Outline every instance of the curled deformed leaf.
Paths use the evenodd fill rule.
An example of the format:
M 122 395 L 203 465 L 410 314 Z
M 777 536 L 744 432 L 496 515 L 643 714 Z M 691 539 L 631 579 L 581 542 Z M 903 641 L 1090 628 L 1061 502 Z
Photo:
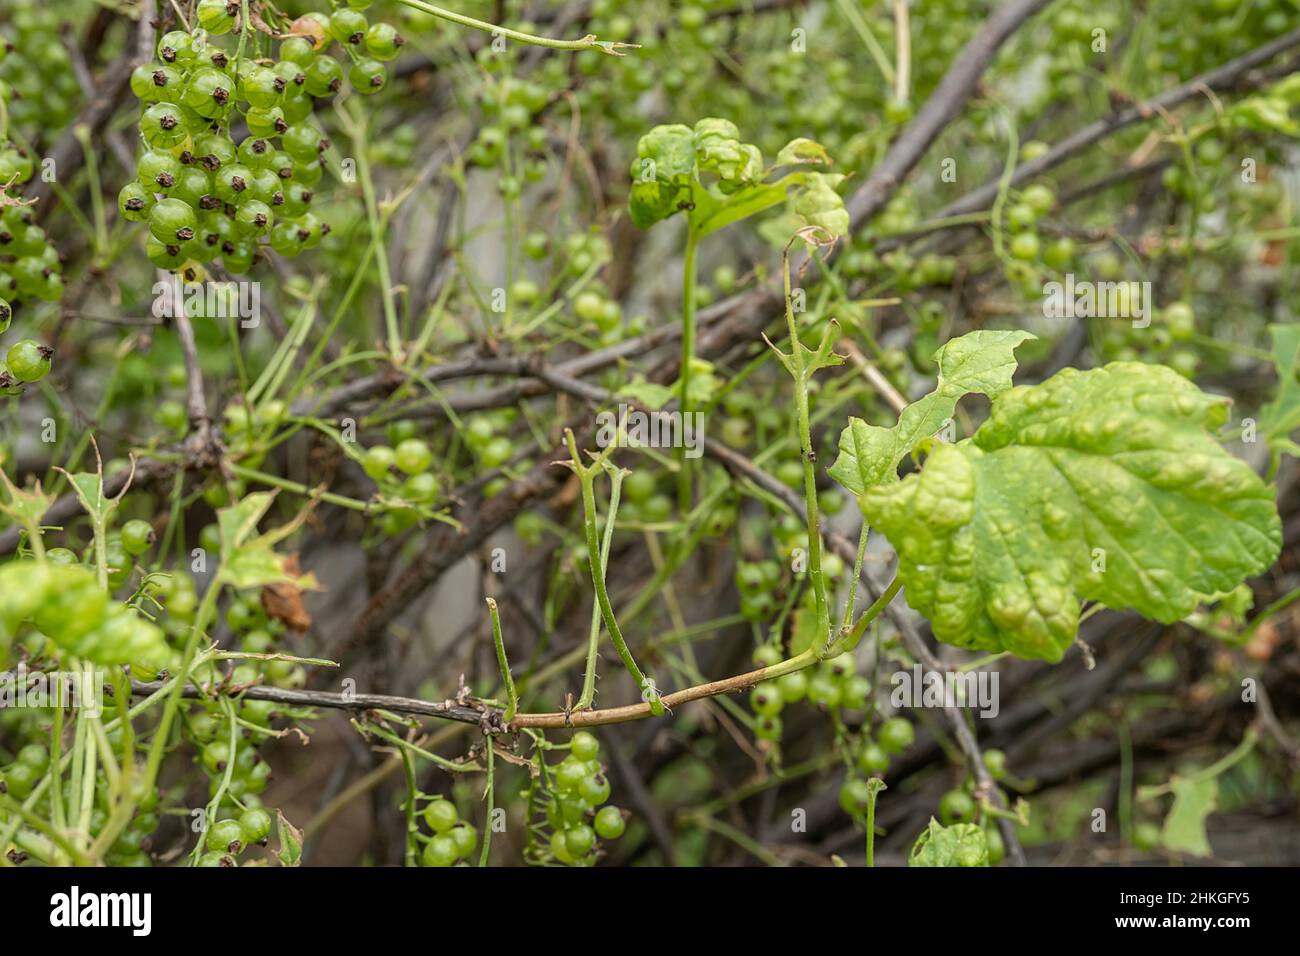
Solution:
M 831 165 L 832 161 L 826 148 L 821 144 L 813 140 L 801 137 L 790 141 L 786 146 L 782 148 L 777 157 L 776 165 L 814 164 Z
M 796 215 L 809 225 L 820 227 L 836 239 L 848 234 L 850 227 L 850 218 L 841 197 L 834 187 L 843 177 L 810 172 L 805 174 L 802 183 L 796 188 L 793 208 Z
M 931 619 L 937 638 L 961 646 L 1056 661 L 1075 638 L 1082 598 L 1134 611 L 1168 624 L 1190 614 L 1202 600 L 1270 567 L 1280 551 L 1281 529 L 1272 491 L 1247 464 L 1227 454 L 1209 433 L 1226 419 L 1226 400 L 1205 394 L 1171 369 L 1136 363 L 1116 363 L 1090 371 L 1064 370 L 1040 385 L 1014 388 L 994 398 L 990 417 L 970 440 L 936 447 L 919 473 L 899 482 L 868 487 L 860 499 L 865 517 L 894 544 L 908 603 Z
M 919 837 L 909 853 L 908 865 L 912 867 L 977 867 L 990 865 L 987 837 L 978 825 L 970 823 L 961 823 L 945 826 L 932 818 L 927 828 Z
M 898 465 L 921 441 L 933 435 L 953 414 L 958 400 L 966 394 L 977 393 L 993 398 L 1012 386 L 1012 375 L 1016 367 L 1014 350 L 1025 341 L 1034 337 L 1028 332 L 979 330 L 951 340 L 937 350 L 933 357 L 939 371 L 935 390 L 903 410 L 896 425 L 888 428 L 873 425 L 853 416 L 839 438 L 840 454 L 828 473 L 852 494 L 859 495 L 875 485 L 896 481 Z

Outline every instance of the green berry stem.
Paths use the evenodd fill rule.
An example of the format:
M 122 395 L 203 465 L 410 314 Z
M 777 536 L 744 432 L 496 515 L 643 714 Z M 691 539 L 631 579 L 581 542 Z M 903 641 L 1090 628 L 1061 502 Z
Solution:
M 218 597 L 221 590 L 221 568 L 209 585 L 200 603 L 184 649 L 181 664 L 175 676 L 171 679 L 169 693 L 150 750 L 143 777 L 144 784 L 143 788 L 146 792 L 155 786 L 170 734 L 170 730 L 179 708 L 183 692 L 195 667 L 201 641 L 215 617 Z
M 594 496 L 594 478 L 597 466 L 584 466 L 581 462 L 572 430 L 566 428 L 565 435 L 573 467 L 580 480 L 584 510 L 584 526 L 593 585 L 607 630 L 625 667 L 647 699 L 649 710 L 654 716 L 663 716 L 664 706 L 654 685 L 647 681 L 628 648 L 618 624 L 608 595 L 603 574 L 596 525 L 596 508 Z
M 362 735 L 378 737 L 392 744 L 402 751 L 408 751 L 413 755 L 428 760 L 444 771 L 455 774 L 480 772 L 484 770 L 483 766 L 476 762 L 455 762 L 430 751 L 399 736 L 374 723 L 363 723 L 354 719 L 350 722 Z M 436 745 L 437 740 L 430 740 L 430 745 Z
M 808 380 L 819 366 L 809 367 L 805 360 L 805 349 L 800 340 L 794 314 L 789 242 L 783 254 L 783 276 L 786 323 L 791 342 L 791 351 L 787 368 L 794 379 L 794 389 L 803 472 L 808 551 L 808 574 L 814 595 L 818 624 L 818 633 L 825 634 L 828 649 L 831 641 L 829 608 L 821 564 L 821 532 L 814 463 L 815 455 L 812 445 L 808 398 Z
M 621 50 L 627 48 L 639 48 L 637 44 L 607 41 L 599 41 L 595 35 L 588 35 L 578 40 L 561 40 L 528 34 L 447 10 L 419 0 L 398 0 L 403 4 L 430 15 L 485 32 L 497 34 L 522 43 L 554 49 L 569 50 L 596 49 L 611 55 L 622 56 Z
M 249 0 L 240 0 L 240 34 L 233 62 L 238 64 L 242 57 L 248 38 L 251 26 Z
M 65 719 L 64 708 L 57 706 L 54 710 L 50 750 L 50 766 L 47 777 L 50 781 L 52 822 L 56 830 L 63 832 L 66 828 L 66 818 L 62 792 L 62 767 L 64 723 Z
M 892 85 L 896 83 L 896 73 L 886 51 L 874 34 L 865 18 L 852 0 L 836 0 L 837 6 L 863 42 L 864 46 L 886 81 Z
M 860 531 L 854 566 L 841 624 L 841 631 L 849 629 L 856 604 L 856 596 L 861 577 L 870 530 L 868 523 L 863 519 Z
M 868 794 L 867 807 L 865 816 L 866 838 L 866 865 L 869 869 L 874 867 L 874 839 L 875 835 L 874 816 L 876 802 L 879 793 L 888 788 L 879 776 L 872 776 L 867 780 Z
M 484 735 L 484 744 L 486 763 L 486 781 L 484 793 L 484 799 L 486 803 L 486 812 L 482 843 L 479 861 L 479 868 L 486 868 L 489 864 L 494 812 L 495 786 L 494 741 L 490 735 Z
M 373 511 L 374 504 L 334 493 L 311 488 L 300 483 L 231 462 L 229 466 L 231 473 L 236 477 L 268 485 L 308 497 L 318 497 L 323 501 L 351 510 L 367 513 Z
M 402 747 L 399 752 L 405 774 L 407 789 L 405 808 L 407 827 L 405 843 L 404 864 L 407 868 L 417 866 L 417 853 L 418 847 L 415 799 L 418 787 L 414 761 L 409 751 Z
M 911 45 L 909 8 L 907 0 L 894 0 L 893 5 L 894 11 L 896 42 L 896 60 L 897 68 L 894 82 L 895 98 L 901 102 L 906 102 L 910 99 Z
M 362 189 L 367 218 L 375 250 L 375 258 L 380 280 L 388 348 L 394 365 L 401 365 L 405 357 L 393 296 L 394 292 L 389 267 L 389 259 L 385 239 L 388 223 L 388 214 L 381 215 L 376 198 L 367 152 L 366 126 L 364 114 L 352 110 L 345 114 L 351 120 L 350 127 L 356 155 L 356 173 Z
M 695 351 L 696 325 L 696 289 L 698 278 L 697 251 L 699 236 L 692 223 L 688 223 L 683 263 L 682 325 L 682 344 L 680 378 L 681 392 L 679 404 L 684 421 L 693 411 L 690 389 L 692 368 Z M 691 460 L 686 457 L 684 446 L 676 449 L 678 469 L 678 505 L 682 514 L 688 512 L 692 504 Z
M 594 604 L 592 611 L 583 686 L 579 699 L 575 705 L 575 709 L 582 710 L 591 707 L 594 701 L 597 657 L 600 628 L 600 607 Z M 611 468 L 607 470 L 611 479 L 611 491 L 610 502 L 602 544 L 600 559 L 600 573 L 603 580 L 607 570 L 613 535 L 620 498 L 622 481 L 627 473 L 623 469 Z M 512 713 L 507 722 L 514 718 Z
M 89 129 L 84 125 L 79 124 L 72 130 L 83 152 L 84 166 L 89 183 L 93 226 L 93 248 L 97 258 L 102 257 L 109 248 L 109 241 L 104 200 L 100 180 L 97 154 L 93 144 Z
M 1019 153 L 1019 141 L 1015 122 L 1003 107 L 999 109 L 1007 135 L 1007 152 L 1003 170 L 998 181 L 997 192 L 991 209 L 990 220 L 992 242 L 994 255 L 1005 265 L 1011 261 L 1006 253 L 1003 235 L 1003 211 L 1016 169 L 1017 160 Z
M 88 857 L 80 851 L 60 832 L 35 813 L 25 803 L 20 803 L 8 794 L 0 792 L 0 808 L 13 815 L 16 826 L 19 821 L 24 822 L 42 834 L 77 866 L 92 866 Z M 31 855 L 48 863 L 54 863 L 57 857 L 49 848 L 39 844 L 35 846 L 29 844 L 21 847 Z M 10 837 L 14 842 L 18 842 L 18 836 Z
M 881 594 L 857 621 L 848 635 L 838 639 L 831 644 L 832 655 L 853 650 L 857 646 L 870 623 L 887 607 L 902 588 L 902 579 L 896 576 Z
M 224 797 L 231 783 L 235 766 L 235 759 L 227 761 L 222 776 L 212 797 L 204 809 L 205 826 L 198 836 L 190 858 L 190 866 L 195 865 L 204 851 L 207 828 L 215 822 Z M 221 706 L 229 726 L 228 743 L 230 753 L 233 757 L 237 750 L 240 726 L 232 703 L 229 697 L 223 696 L 221 700 Z
M 102 732 L 99 714 L 87 715 L 88 708 L 80 708 L 78 714 L 78 742 L 83 749 L 82 766 L 82 777 L 75 840 L 80 847 L 88 850 L 90 846 L 91 818 L 95 803 L 95 792 L 97 780 L 97 760 L 99 752 L 97 732 Z M 92 663 L 83 663 L 82 668 L 83 686 L 89 686 L 95 679 Z
M 508 703 L 502 718 L 507 724 L 512 721 L 517 710 L 518 700 L 515 685 L 507 657 L 503 639 L 497 603 L 493 598 L 489 597 L 486 600 L 490 615 L 494 642 L 498 663 L 506 690 Z

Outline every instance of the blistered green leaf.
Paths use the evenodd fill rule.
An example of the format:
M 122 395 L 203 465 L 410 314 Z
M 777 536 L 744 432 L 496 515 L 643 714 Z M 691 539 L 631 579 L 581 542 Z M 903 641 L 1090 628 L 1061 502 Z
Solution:
M 790 141 L 779 153 L 775 165 L 815 164 L 830 165 L 831 159 L 825 147 L 816 141 L 801 137 Z
M 636 158 L 631 165 L 632 185 L 629 196 L 629 210 L 633 220 L 639 228 L 646 228 L 676 213 L 684 198 L 689 198 L 691 181 L 695 174 L 695 135 L 689 127 L 679 124 L 655 126 L 638 141 Z
M 143 665 L 155 671 L 170 664 L 172 655 L 161 630 L 132 608 L 112 602 L 108 593 L 90 569 L 79 565 L 57 565 L 47 562 L 19 560 L 0 567 L 0 641 L 7 642 L 21 622 L 28 621 L 63 651 L 78 658 L 104 665 Z
M 1116 363 L 1088 372 L 1066 369 L 1040 385 L 1010 389 L 994 399 L 990 417 L 970 440 L 936 447 L 920 472 L 900 482 L 870 487 L 860 499 L 865 517 L 895 545 L 908 603 L 931 619 L 937 638 L 961 646 L 1056 661 L 1075 638 L 1081 598 L 1135 611 L 1168 624 L 1181 619 L 1207 598 L 1269 568 L 1280 550 L 1280 524 L 1272 491 L 1247 464 L 1227 454 L 1209 434 L 1225 421 L 1227 400 L 1205 394 L 1169 368 L 1135 363 Z
M 897 424 L 890 428 L 871 425 L 856 417 L 851 417 L 839 440 L 840 453 L 828 473 L 851 493 L 860 495 L 873 486 L 896 481 L 898 465 L 922 440 L 931 436 L 953 415 L 957 403 L 965 394 L 978 393 L 994 398 L 1010 387 L 1016 364 L 1014 349 L 1033 336 L 1028 332 L 980 330 L 951 340 L 935 352 L 934 359 L 939 371 L 935 390 L 903 410 Z
M 836 237 L 846 234 L 850 223 L 841 198 L 834 189 L 843 178 L 804 170 L 794 171 L 774 182 L 763 182 L 768 173 L 759 147 L 742 141 L 737 126 L 724 118 L 703 118 L 692 128 L 679 124 L 656 126 L 640 139 L 631 169 L 629 212 L 634 222 L 643 229 L 688 209 L 691 227 L 700 238 L 790 200 L 800 225 L 816 225 Z M 792 140 L 782 151 L 777 166 L 830 164 L 825 148 L 810 139 Z
M 1210 856 L 1212 851 L 1206 832 L 1206 819 L 1217 807 L 1218 781 L 1217 776 L 1203 779 L 1174 778 L 1169 785 L 1174 794 L 1174 801 L 1163 825 L 1161 838 L 1164 846 L 1171 851 L 1202 857 Z
M 850 219 L 842 198 L 833 186 L 843 177 L 808 172 L 796 192 L 793 207 L 795 213 L 806 225 L 818 227 L 834 238 L 841 238 L 849 233 Z
M 1290 437 L 1300 426 L 1300 382 L 1297 378 L 1297 372 L 1300 368 L 1300 324 L 1275 324 L 1268 327 L 1272 338 L 1274 362 L 1278 377 L 1278 386 L 1274 399 L 1261 409 L 1259 426 L 1264 438 L 1273 449 L 1286 452 L 1295 456 L 1300 455 L 1300 450 Z
M 724 192 L 730 192 L 741 186 L 754 184 L 761 180 L 764 172 L 762 154 L 756 146 L 741 142 L 739 130 L 732 121 L 716 118 L 704 118 L 697 122 L 694 129 L 696 168 L 701 171 L 708 171 L 717 175 Z
M 1292 136 L 1300 136 L 1300 125 L 1289 116 L 1289 103 L 1282 98 L 1271 96 L 1254 96 L 1239 102 L 1228 112 L 1234 124 L 1240 127 L 1260 132 L 1278 132 Z
M 962 823 L 944 826 L 932 818 L 927 828 L 919 837 L 909 853 L 908 865 L 915 867 L 969 867 L 988 866 L 990 862 L 986 835 L 980 826 L 969 823 Z

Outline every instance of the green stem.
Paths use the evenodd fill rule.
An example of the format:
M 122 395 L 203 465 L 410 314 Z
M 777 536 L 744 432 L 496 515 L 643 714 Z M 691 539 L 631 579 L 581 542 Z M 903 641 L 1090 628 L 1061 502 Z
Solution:
M 879 793 L 887 788 L 883 781 L 878 777 L 873 777 L 868 780 L 868 797 L 865 823 L 866 827 L 866 865 L 869 869 L 874 867 L 874 840 L 875 834 L 874 817 L 876 801 Z
M 693 410 L 690 388 L 692 369 L 695 351 L 696 323 L 696 290 L 698 274 L 697 252 L 699 237 L 693 226 L 688 225 L 683 268 L 682 314 L 683 320 L 681 366 L 679 378 L 681 389 L 679 405 L 684 423 Z M 692 498 L 691 475 L 691 460 L 686 457 L 686 449 L 683 445 L 677 449 L 676 455 L 679 467 L 678 478 L 678 499 L 679 509 L 683 514 L 690 509 Z
M 582 490 L 585 535 L 594 590 L 605 622 L 606 628 L 625 667 L 636 683 L 654 716 L 663 716 L 664 708 L 657 689 L 652 682 L 648 681 L 630 652 L 614 614 L 601 570 L 600 551 L 596 526 L 596 509 L 594 495 L 594 467 L 585 467 L 581 463 L 572 431 L 566 428 L 566 439 L 575 470 L 579 477 Z
M 202 638 L 215 615 L 217 602 L 221 586 L 221 574 L 219 570 L 204 595 L 196 614 L 195 621 L 185 647 L 180 668 L 172 683 L 171 690 L 154 736 L 144 774 L 143 792 L 149 792 L 155 785 L 170 734 L 171 726 L 179 709 L 183 690 L 189 679 Z
M 488 866 L 490 854 L 495 791 L 494 741 L 490 735 L 484 735 L 486 754 L 486 769 L 487 779 L 484 796 L 487 804 L 487 811 L 484 823 L 482 844 L 479 862 L 481 868 Z
M 596 49 L 619 56 L 618 49 L 637 46 L 633 44 L 600 41 L 593 35 L 588 35 L 578 40 L 561 40 L 543 37 L 514 30 L 461 14 L 418 0 L 398 0 L 403 4 L 430 15 L 444 19 L 459 25 L 502 36 L 522 43 L 554 49 L 567 50 Z
M 0 809 L 13 814 L 33 828 L 47 837 L 66 854 L 75 865 L 82 866 L 92 865 L 88 859 L 60 833 L 55 830 L 38 815 L 6 794 L 0 792 Z
M 866 549 L 869 537 L 869 526 L 864 518 L 860 531 L 859 541 L 850 585 L 841 625 L 841 631 L 849 628 L 855 608 L 857 591 L 861 578 Z
M 807 391 L 807 384 L 810 373 L 805 362 L 805 350 L 799 338 L 793 310 L 791 270 L 788 245 L 784 255 L 783 273 L 786 321 L 791 343 L 791 351 L 789 368 L 795 380 L 794 394 L 796 405 L 801 455 L 804 475 L 804 490 L 808 544 L 809 576 L 814 593 L 819 633 L 826 635 L 826 644 L 829 649 L 831 640 L 829 610 L 821 564 L 821 535 Z
M 902 579 L 896 576 L 884 591 L 863 614 L 856 623 L 850 633 L 831 643 L 837 654 L 854 649 L 860 641 L 866 629 L 875 618 L 887 607 L 902 588 Z
M 1254 618 L 1247 625 L 1235 642 L 1239 645 L 1245 644 L 1265 621 L 1300 599 L 1300 587 L 1297 587 L 1275 600 L 1267 606 Z
M 499 667 L 506 689 L 508 703 L 502 718 L 507 724 L 512 721 L 517 710 L 518 700 L 516 689 L 507 657 L 504 645 L 497 604 L 495 600 L 489 597 L 486 601 L 491 619 L 494 643 Z
M 594 701 L 597 657 L 600 628 L 600 611 L 598 606 L 593 606 L 591 618 L 583 687 L 575 709 L 585 709 L 591 706 Z M 609 511 L 607 516 L 600 558 L 600 572 L 603 579 L 607 571 L 608 565 L 624 473 L 621 469 L 611 469 L 610 474 L 612 485 Z M 513 717 L 513 711 L 507 720 Z
M 393 299 L 393 291 L 387 249 L 383 237 L 387 224 L 387 216 L 381 216 L 376 198 L 367 155 L 366 125 L 363 117 L 358 117 L 355 111 L 350 111 L 351 127 L 356 155 L 357 176 L 361 184 L 368 223 L 376 252 L 375 258 L 381 287 L 382 301 L 389 352 L 395 364 L 400 364 L 403 357 L 401 335 Z
M 406 812 L 407 828 L 405 844 L 405 866 L 414 868 L 417 864 L 416 853 L 416 836 L 418 829 L 415 817 L 415 797 L 417 790 L 417 783 L 413 759 L 406 749 L 402 747 L 400 754 L 405 773 L 407 786 Z

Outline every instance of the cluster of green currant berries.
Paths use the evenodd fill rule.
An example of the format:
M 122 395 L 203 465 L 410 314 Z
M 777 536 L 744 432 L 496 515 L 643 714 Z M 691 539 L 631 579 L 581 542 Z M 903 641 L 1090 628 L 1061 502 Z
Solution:
M 624 479 L 621 492 L 621 502 L 618 517 L 619 522 L 654 524 L 670 520 L 674 510 L 674 504 L 666 489 L 661 486 L 660 476 L 648 469 L 642 468 L 634 471 Z
M 1294 27 L 1295 9 L 1285 0 L 1264 0 L 1244 5 L 1235 0 L 1162 0 L 1150 9 L 1156 50 L 1148 54 L 1146 68 L 1156 82 L 1164 84 L 1169 77 L 1184 79 L 1238 56 Z
M 478 834 L 476 828 L 468 821 L 461 819 L 455 803 L 443 797 L 433 797 L 425 807 L 420 816 L 432 834 L 419 833 L 416 838 L 425 844 L 419 858 L 420 865 L 430 867 L 450 867 L 463 860 L 468 860 L 478 845 Z
M 780 562 L 771 559 L 760 561 L 739 561 L 735 573 L 735 582 L 740 598 L 740 612 L 749 620 L 759 623 L 771 619 L 783 599 L 783 575 Z M 800 554 L 806 559 L 809 547 L 806 524 L 790 514 L 783 514 L 768 523 L 779 556 L 790 566 L 795 566 Z M 831 589 L 843 578 L 845 563 L 834 553 L 826 552 L 821 555 L 821 568 L 826 588 Z M 798 469 L 798 484 L 790 486 L 802 488 L 802 466 L 796 461 L 787 461 L 778 466 L 778 474 L 788 483 L 795 481 L 794 470 Z M 838 493 L 819 494 L 819 502 L 829 506 L 825 510 L 825 514 L 834 514 L 842 507 L 843 499 Z M 815 596 L 810 588 L 800 597 L 802 609 L 815 607 Z
M 54 135 L 70 122 L 82 94 L 68 52 L 60 36 L 59 5 L 42 3 L 37 0 L 5 0 L 5 22 L 0 28 L 0 95 L 5 96 L 10 124 L 21 129 L 48 136 Z
M 419 428 L 414 421 L 402 420 L 389 424 L 386 436 L 390 443 L 370 446 L 360 457 L 361 466 L 366 475 L 378 485 L 380 494 L 387 498 L 400 500 L 414 507 L 394 507 L 384 513 L 380 521 L 381 531 L 387 535 L 396 535 L 412 527 L 419 519 L 418 507 L 431 505 L 439 498 L 440 486 L 437 474 L 432 470 L 435 460 L 434 451 L 426 441 L 418 436 Z
M 525 255 L 529 260 L 538 262 L 549 259 L 556 263 L 557 271 L 570 278 L 577 279 L 593 273 L 611 260 L 612 251 L 607 238 L 597 233 L 574 233 L 567 236 L 563 243 L 554 243 L 549 235 L 540 231 L 531 231 L 524 238 L 522 248 Z M 542 298 L 542 291 L 531 279 L 523 278 L 516 281 L 510 291 L 514 301 L 526 306 Z
M 313 188 L 323 176 L 322 154 L 330 145 L 311 120 L 315 99 L 335 96 L 344 86 L 344 66 L 328 52 L 336 40 L 354 61 L 348 76 L 354 92 L 375 93 L 387 82 L 382 60 L 395 58 L 403 40 L 388 23 L 369 24 L 358 2 L 327 15 L 315 13 L 299 18 L 279 46 L 277 61 L 234 56 L 214 39 L 233 30 L 239 11 L 239 3 L 201 0 L 198 8 L 199 32 L 171 31 L 159 39 L 157 62 L 140 66 L 131 77 L 131 89 L 144 105 L 139 127 L 146 149 L 138 160 L 136 178 L 119 193 L 119 209 L 126 220 L 148 222 L 147 253 L 154 264 L 177 272 L 188 263 L 206 264 L 218 258 L 230 272 L 240 274 L 252 267 L 263 239 L 280 255 L 292 256 L 317 246 L 329 229 L 311 210 Z M 241 119 L 248 134 L 236 144 L 231 134 Z
M 506 76 L 498 82 L 484 83 L 479 98 L 484 114 L 490 121 L 483 126 L 467 151 L 466 157 L 469 162 L 480 167 L 503 167 L 503 174 L 497 180 L 498 191 L 507 199 L 517 198 L 521 194 L 523 182 L 538 182 L 546 175 L 547 131 L 541 124 L 534 122 L 534 117 L 547 106 L 550 95 L 546 87 L 539 84 Z M 510 155 L 512 135 L 524 135 L 525 153 L 519 162 Z
M 557 764 L 548 768 L 551 778 L 550 800 L 546 808 L 546 818 L 552 830 L 548 851 L 553 859 L 567 865 L 589 865 L 595 862 L 599 840 L 613 840 L 621 837 L 627 827 L 624 812 L 614 805 L 606 805 L 612 791 L 599 758 L 600 744 L 595 736 L 585 731 L 577 731 L 571 740 L 569 754 Z
M 27 150 L 6 140 L 0 130 L 0 334 L 7 330 L 15 309 L 25 300 L 58 301 L 63 293 L 62 263 L 59 254 L 35 219 L 30 206 L 19 199 L 16 192 L 34 175 L 34 162 Z M 45 374 L 15 355 L 22 369 L 35 375 L 30 378 L 21 378 L 16 370 L 11 370 L 19 381 L 36 381 Z
M 244 799 L 244 809 L 224 808 L 218 811 L 217 818 L 205 830 L 203 840 L 205 851 L 199 858 L 197 865 L 205 867 L 237 867 L 236 856 L 253 845 L 267 846 L 274 822 L 272 816 L 254 796 Z
M 128 867 L 152 865 L 146 841 L 157 831 L 160 822 L 158 794 L 156 790 L 146 790 L 138 779 L 130 796 L 136 809 L 129 823 L 117 837 L 105 855 L 106 865 Z M 33 741 L 20 747 L 11 763 L 0 769 L 0 791 L 17 800 L 26 801 L 50 772 L 51 755 L 46 745 Z M 97 798 L 89 820 L 91 833 L 100 833 L 110 820 L 107 791 L 97 791 Z M 48 788 L 33 807 L 36 813 L 50 813 Z M 109 742 L 115 749 L 121 745 L 120 730 L 108 731 Z M 48 726 L 30 729 L 48 738 L 50 731 Z M 8 822 L 6 813 L 0 810 L 0 822 Z
M 160 799 L 157 790 L 144 790 L 141 781 L 136 780 L 137 790 L 131 795 L 135 811 L 128 825 L 114 840 L 105 856 L 105 865 L 120 867 L 148 867 L 154 864 L 149 852 L 149 840 L 157 832 L 160 822 Z M 90 826 L 91 833 L 100 833 L 108 824 L 111 817 L 111 807 L 107 804 L 108 792 L 102 789 L 97 792 L 97 799 L 91 813 Z
M 905 718 L 896 716 L 882 722 L 874 737 L 864 731 L 851 747 L 852 764 L 839 791 L 839 801 L 842 809 L 852 817 L 859 820 L 866 814 L 871 798 L 871 789 L 867 778 L 882 775 L 888 770 L 892 757 L 904 751 L 915 739 L 914 726 Z
M 29 743 L 19 749 L 14 760 L 8 765 L 0 769 L 0 792 L 4 792 L 14 799 L 25 800 L 32 792 L 49 769 L 50 757 L 47 747 L 37 743 Z
M 864 710 L 870 703 L 872 686 L 869 680 L 857 672 L 857 661 L 852 653 L 844 653 L 807 668 L 789 673 L 755 686 L 750 694 L 750 705 L 755 715 L 754 732 L 758 739 L 772 743 L 781 741 L 783 729 L 781 714 L 785 707 L 805 700 L 814 705 L 829 710 Z M 758 646 L 754 654 L 754 662 L 761 667 L 769 667 L 781 662 L 783 655 L 779 646 L 769 643 Z
M 486 413 L 474 416 L 466 421 L 463 436 L 466 443 L 482 468 L 490 470 L 503 467 L 514 457 L 516 450 L 515 444 L 507 434 L 513 420 L 513 415 L 502 415 L 494 413 Z
M 255 591 L 237 595 L 232 599 L 226 611 L 225 620 L 232 633 L 238 636 L 238 645 L 241 651 L 251 654 L 267 654 L 276 652 L 280 646 L 287 627 L 282 621 L 267 614 Z M 288 659 L 245 660 L 229 675 L 231 684 L 264 683 L 276 687 L 294 689 L 304 687 L 308 676 L 304 666 Z M 256 705 L 251 712 L 253 721 L 263 727 L 275 707 L 271 702 L 247 700 L 242 703 Z M 200 546 L 209 547 L 217 531 L 216 524 L 205 527 L 200 538 Z
M 1032 184 L 1024 189 L 1017 200 L 1006 208 L 1003 221 L 1011 234 L 1006 248 L 1010 259 L 1007 269 L 1008 280 L 1020 286 L 1027 297 L 1036 298 L 1042 296 L 1042 285 L 1037 268 L 1039 264 L 1057 272 L 1067 272 L 1076 258 L 1077 250 L 1075 242 L 1067 236 L 1060 237 L 1045 246 L 1038 233 L 1038 223 L 1055 206 L 1056 198 L 1054 191 L 1042 184 Z
M 1197 320 L 1192 306 L 1182 301 L 1174 301 L 1156 311 L 1148 327 L 1139 327 L 1130 322 L 1103 321 L 1102 341 L 1108 356 L 1120 361 L 1160 361 L 1186 377 L 1193 378 L 1200 366 L 1200 360 L 1191 343 L 1197 334 Z
M 254 740 L 238 736 L 233 751 L 230 743 L 228 726 L 222 714 L 202 709 L 197 713 L 188 717 L 186 723 L 186 736 L 199 747 L 199 762 L 210 777 L 210 795 L 214 796 L 224 780 L 229 767 L 230 779 L 223 797 L 223 805 L 249 804 L 250 797 L 259 797 L 265 790 L 271 778 L 271 767 L 262 757 Z M 271 704 L 264 701 L 242 701 L 238 719 L 255 722 L 259 711 L 247 708 L 249 704 Z M 269 723 L 269 707 L 265 721 Z
M 130 519 L 119 529 L 108 532 L 105 539 L 105 554 L 109 587 L 115 590 L 130 580 L 138 559 L 146 555 L 156 541 L 156 534 L 151 523 L 142 519 Z M 57 564 L 71 566 L 79 565 L 89 568 L 93 567 L 96 560 L 94 543 L 88 545 L 81 556 L 66 547 L 51 548 L 46 553 L 46 559 Z

